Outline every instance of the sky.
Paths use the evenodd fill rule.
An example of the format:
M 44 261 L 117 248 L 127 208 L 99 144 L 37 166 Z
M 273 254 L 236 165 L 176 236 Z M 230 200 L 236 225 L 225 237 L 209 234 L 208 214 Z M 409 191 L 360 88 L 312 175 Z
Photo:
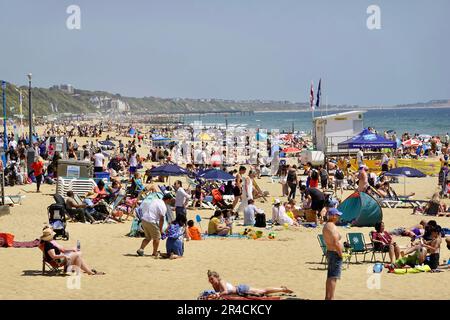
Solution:
M 248 99 L 308 101 L 311 80 L 317 90 L 318 80 L 322 79 L 322 103 L 368 106 L 400 104 L 450 98 L 450 1 L 446 0 L 308 0 L 141 0 L 119 1 L 95 0 L 0 0 L 0 79 L 20 85 L 27 84 L 26 74 L 33 73 L 33 86 L 48 87 L 55 84 L 68 83 L 79 89 L 103 90 L 128 96 L 148 96 L 194 98 Z M 66 22 L 70 15 L 66 11 L 69 5 L 78 5 L 80 9 L 81 30 L 67 29 Z M 379 5 L 381 29 L 370 30 L 367 26 L 369 5 Z

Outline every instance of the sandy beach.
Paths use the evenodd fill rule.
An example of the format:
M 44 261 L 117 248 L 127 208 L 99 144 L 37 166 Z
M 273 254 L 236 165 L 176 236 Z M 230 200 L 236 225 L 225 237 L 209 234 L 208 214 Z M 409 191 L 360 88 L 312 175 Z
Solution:
M 70 241 L 58 241 L 65 246 L 75 246 L 78 239 L 81 243 L 81 250 L 85 259 L 90 266 L 105 272 L 105 276 L 92 276 L 82 275 L 80 289 L 69 289 L 67 285 L 69 277 L 41 275 L 42 254 L 39 249 L 0 248 L 0 274 L 1 284 L 0 299 L 172 299 L 196 299 L 200 292 L 210 288 L 206 275 L 208 269 L 218 271 L 224 279 L 232 283 L 244 283 L 257 287 L 288 285 L 300 299 L 324 299 L 326 272 L 320 262 L 322 253 L 316 238 L 322 228 L 290 227 L 289 231 L 275 226 L 276 240 L 267 239 L 268 230 L 264 230 L 263 239 L 256 240 L 240 239 L 212 239 L 185 242 L 185 256 L 179 260 L 155 259 L 148 256 L 140 257 L 135 256 L 142 239 L 127 237 L 131 223 L 131 217 L 127 222 L 115 224 L 95 224 L 69 223 L 67 229 L 70 233 Z M 344 271 L 336 291 L 336 299 L 449 299 L 450 272 L 399 275 L 389 274 L 384 269 L 381 275 L 380 289 L 369 289 L 366 282 L 372 274 L 373 263 L 352 264 Z M 6 194 L 22 194 L 26 196 L 22 205 L 12 206 L 10 214 L 0 217 L 0 232 L 14 233 L 16 241 L 30 241 L 39 237 L 43 226 L 47 221 L 47 208 L 53 201 L 55 185 L 43 185 L 41 194 L 35 193 L 35 184 L 6 188 Z M 413 209 L 383 209 L 384 220 L 387 230 L 402 226 L 409 227 L 416 224 L 425 217 L 411 214 Z M 416 192 L 415 199 L 429 199 L 437 187 L 437 177 L 407 179 L 407 190 Z M 268 220 L 271 216 L 271 200 L 281 196 L 281 185 L 264 176 L 257 184 L 271 193 L 266 203 L 256 202 L 257 206 L 265 210 Z M 188 218 L 193 219 L 197 213 L 203 218 L 202 225 L 204 231 L 213 210 L 188 210 Z M 363 232 L 368 243 L 368 233 L 372 228 L 338 228 L 343 237 L 349 232 Z M 443 227 L 450 227 L 450 218 L 438 217 L 437 222 Z M 443 243 L 441 249 L 441 261 L 449 258 L 449 252 Z M 403 181 L 392 186 L 400 195 L 403 191 Z M 410 239 L 396 237 L 397 244 L 406 245 Z M 244 227 L 235 225 L 234 232 L 242 231 Z M 165 240 L 160 246 L 161 252 L 165 252 Z M 145 254 L 150 254 L 150 246 Z M 344 197 L 351 193 L 346 191 Z

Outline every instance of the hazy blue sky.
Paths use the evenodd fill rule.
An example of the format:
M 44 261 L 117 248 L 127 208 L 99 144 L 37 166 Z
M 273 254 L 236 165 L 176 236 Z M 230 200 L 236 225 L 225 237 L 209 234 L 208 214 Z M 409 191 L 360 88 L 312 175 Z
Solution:
M 450 98 L 450 0 L 340 0 L 289 1 L 285 0 L 150 0 L 132 1 L 66 0 L 0 0 L 0 78 L 19 84 L 26 84 L 25 74 L 32 72 L 35 86 L 48 87 L 57 83 L 72 83 L 76 88 L 105 90 L 131 96 L 145 96 L 241 99 L 269 99 L 299 101 L 308 101 L 310 80 L 316 85 L 319 79 L 323 78 L 323 99 L 327 95 L 329 104 L 385 105 Z M 81 30 L 67 30 L 66 25 L 66 7 L 75 3 L 81 7 Z M 381 30 L 368 30 L 366 8 L 374 3 L 381 7 Z

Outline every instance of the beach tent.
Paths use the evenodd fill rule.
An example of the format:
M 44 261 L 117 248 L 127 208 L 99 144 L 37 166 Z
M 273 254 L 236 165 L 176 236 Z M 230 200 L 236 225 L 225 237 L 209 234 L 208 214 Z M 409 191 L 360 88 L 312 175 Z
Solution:
M 355 192 L 339 205 L 338 210 L 344 214 L 340 218 L 341 223 L 350 223 L 355 226 L 362 227 L 373 227 L 378 222 L 382 221 L 382 210 L 378 202 L 374 198 L 367 194 L 363 192 Z
M 283 152 L 286 154 L 292 154 L 301 152 L 301 150 L 297 148 L 293 147 L 288 147 L 284 149 L 283 148 Z
M 349 149 L 368 148 L 366 149 L 375 148 L 396 148 L 396 142 L 391 140 L 386 139 L 380 136 L 373 133 L 367 129 L 364 129 L 361 133 L 345 141 L 338 144 L 338 149 Z
M 236 178 L 232 175 L 222 170 L 215 169 L 212 169 L 201 172 L 197 177 L 202 178 L 206 180 L 221 181 L 231 181 L 235 179 Z
M 135 135 L 136 131 L 136 129 L 134 128 L 130 128 L 129 132 L 127 133 L 132 136 Z
M 267 138 L 268 137 L 266 133 L 261 132 L 257 132 L 256 135 L 256 140 L 259 141 L 265 141 Z
M 151 176 L 176 176 L 187 175 L 188 171 L 187 170 L 182 168 L 177 165 L 173 164 L 167 164 L 151 169 L 150 172 Z

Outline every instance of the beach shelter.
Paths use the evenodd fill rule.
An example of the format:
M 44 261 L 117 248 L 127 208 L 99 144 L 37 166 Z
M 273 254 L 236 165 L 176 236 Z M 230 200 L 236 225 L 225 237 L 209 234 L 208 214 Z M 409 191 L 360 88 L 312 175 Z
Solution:
M 283 152 L 287 154 L 292 154 L 301 152 L 301 150 L 297 148 L 293 147 L 288 147 L 284 149 L 283 148 Z
M 214 140 L 212 136 L 205 132 L 202 133 L 198 135 L 198 139 L 202 141 L 210 141 Z
M 202 178 L 206 180 L 219 181 L 231 181 L 235 179 L 236 178 L 232 175 L 222 170 L 215 169 L 212 169 L 201 172 L 197 177 Z
M 373 133 L 367 129 L 364 129 L 361 133 L 345 141 L 338 144 L 338 149 L 349 149 L 368 148 L 366 149 L 375 148 L 396 148 L 396 142 L 391 140 L 385 139 L 384 137 L 377 135 Z
M 355 226 L 362 227 L 374 227 L 376 223 L 382 221 L 383 216 L 382 214 L 382 210 L 378 202 L 372 197 L 366 193 L 362 192 L 356 192 L 351 195 L 339 205 L 338 210 L 343 213 L 339 220 L 343 223 L 350 223 Z
M 422 143 L 422 142 L 418 140 L 414 139 L 410 139 L 405 141 L 402 143 L 403 146 L 408 147 L 417 147 L 423 144 Z
M 150 172 L 151 176 L 176 176 L 187 175 L 188 171 L 175 164 L 167 164 L 151 169 Z
M 256 135 L 256 140 L 259 141 L 265 141 L 267 138 L 268 137 L 266 133 L 261 132 L 257 132 Z

